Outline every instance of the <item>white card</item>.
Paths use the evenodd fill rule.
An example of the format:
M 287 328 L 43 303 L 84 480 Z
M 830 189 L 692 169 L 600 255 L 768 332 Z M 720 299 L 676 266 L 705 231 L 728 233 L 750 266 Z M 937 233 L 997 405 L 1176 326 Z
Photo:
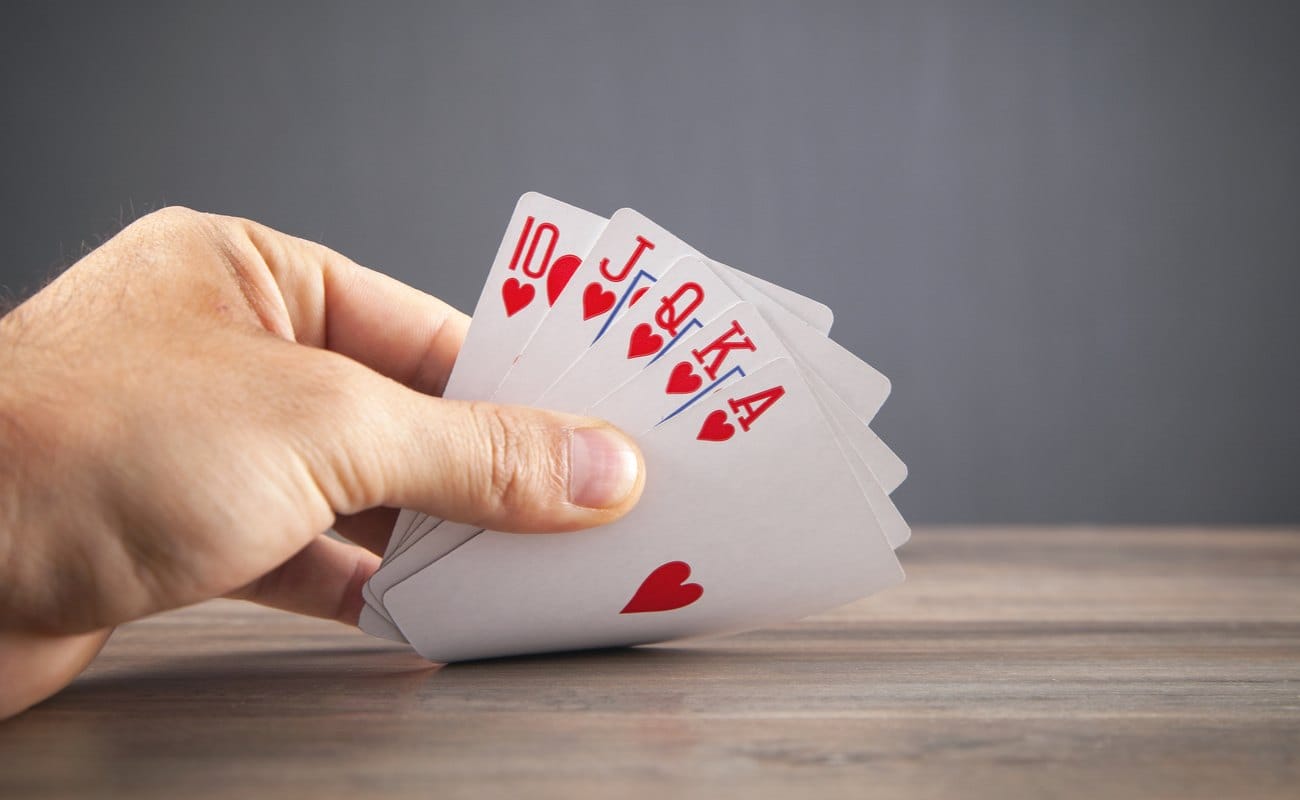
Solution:
M 672 265 L 684 256 L 701 254 L 635 210 L 624 208 L 613 214 L 573 278 L 573 290 L 560 296 L 553 310 L 532 335 L 518 359 L 497 388 L 496 402 L 531 402 L 590 347 L 629 306 L 638 293 L 645 291 Z M 829 329 L 831 314 L 826 306 L 724 266 L 718 276 L 729 285 L 746 282 L 756 292 L 779 290 L 783 295 L 775 300 L 810 325 L 824 325 L 823 334 Z M 722 273 L 723 269 L 734 273 L 735 282 Z
M 675 341 L 698 329 L 740 299 L 734 290 L 718 276 L 718 271 L 704 257 L 692 255 L 679 258 L 625 311 L 567 372 L 561 380 L 573 379 L 562 388 L 562 396 L 550 401 L 546 392 L 533 404 L 562 411 L 580 411 L 629 379 L 661 353 L 667 352 Z M 470 539 L 480 530 L 477 526 L 426 518 L 406 540 L 386 554 L 384 566 L 363 586 L 363 596 L 379 615 L 391 618 L 384 601 L 388 589 L 418 569 L 441 558 Z M 759 294 L 760 301 L 776 308 L 776 303 Z
M 636 376 L 600 400 L 593 411 L 611 419 L 637 421 L 632 430 L 640 430 L 646 425 L 662 425 L 694 404 L 775 360 L 790 357 L 790 351 L 760 311 L 748 303 L 736 304 L 681 343 L 671 354 L 647 366 Z M 837 435 L 837 440 L 893 549 L 910 539 L 910 530 L 875 474 L 878 470 L 891 478 L 906 467 L 886 448 L 889 457 L 881 458 L 874 445 L 879 439 L 832 388 L 829 380 L 821 378 L 821 364 L 796 362 Z M 873 399 L 869 404 L 877 408 L 880 403 Z
M 707 354 L 745 355 L 750 369 L 788 354 L 786 346 L 801 357 L 818 359 L 808 366 L 819 374 L 825 371 L 830 390 L 853 399 L 861 423 L 850 430 L 856 444 L 849 457 L 867 457 L 866 470 L 892 480 L 906 474 L 906 468 L 866 426 L 889 392 L 888 379 L 754 290 L 746 292 L 765 306 L 735 305 L 736 295 L 722 282 L 719 267 L 696 257 L 684 259 L 667 272 L 648 299 L 672 297 L 681 285 L 694 284 L 703 288 L 709 300 L 694 312 L 714 319 L 680 340 Z M 649 409 L 635 415 L 646 392 L 638 388 L 644 375 L 641 364 L 650 358 L 629 359 L 620 341 L 643 320 L 653 321 L 652 307 L 639 305 L 638 317 L 612 325 L 611 340 L 599 342 L 587 352 L 601 351 L 618 366 L 576 371 L 577 377 L 567 373 L 563 380 L 583 381 L 567 388 L 567 395 L 557 402 L 551 392 L 536 404 L 581 413 L 608 392 L 610 384 L 621 384 L 602 401 L 602 407 L 618 406 L 618 418 L 636 419 L 638 428 L 647 427 L 686 403 L 663 408 L 657 417 Z M 468 523 L 436 522 L 408 539 L 408 544 L 390 557 L 366 586 L 366 597 L 385 616 L 384 597 L 389 588 L 470 540 L 481 529 Z M 763 332 L 770 344 L 761 358 L 721 342 L 710 351 L 700 342 L 701 332 L 718 326 L 717 336 L 733 323 Z M 907 530 L 889 522 L 902 520 L 887 499 L 881 523 L 894 547 L 906 540 Z M 663 371 L 673 358 L 664 358 L 643 369 Z M 713 389 L 720 385 L 721 372 L 708 377 Z M 779 334 L 767 322 L 780 320 Z M 728 302 L 731 306 L 716 312 L 709 310 Z M 504 398 L 509 403 L 523 398 Z M 738 377 L 732 371 L 725 378 Z M 738 313 L 744 318 L 730 319 Z M 893 482 L 886 493 L 898 485 Z
M 607 221 L 598 215 L 531 191 L 519 198 L 474 310 L 473 319 L 443 394 L 448 399 L 488 399 L 554 303 L 558 301 Z M 400 511 L 384 557 L 391 555 L 412 527 L 425 516 L 408 510 Z
M 582 648 L 618 646 L 729 632 L 794 619 L 861 597 L 902 580 L 902 571 L 842 455 L 812 393 L 791 360 L 773 362 L 642 437 L 649 479 L 642 502 L 624 519 L 598 529 L 562 535 L 516 535 L 488 531 L 390 590 L 384 600 L 408 640 L 427 659 L 449 661 Z
M 495 402 L 530 404 L 626 310 L 632 300 L 683 255 L 699 255 L 690 246 L 634 209 L 621 209 L 612 216 L 570 279 L 571 289 L 560 293 L 551 309 L 532 334 L 491 397 Z M 762 305 L 774 302 L 824 337 L 833 322 L 833 314 L 826 305 L 726 265 L 716 265 L 719 278 L 744 299 Z M 403 509 L 384 555 L 386 561 L 407 548 L 442 522 Z
M 554 303 L 559 300 L 567 284 L 605 225 L 605 218 L 530 191 L 519 199 L 472 316 L 472 322 L 443 396 L 454 399 L 488 399 Z
M 680 259 L 630 308 L 610 325 L 604 336 L 567 368 L 534 402 L 541 407 L 569 411 L 584 409 L 633 377 L 646 366 L 671 350 L 678 341 L 694 333 L 741 299 L 710 262 L 699 256 L 687 256 Z
M 685 340 L 671 354 L 646 367 L 638 375 L 599 401 L 598 414 L 614 419 L 638 420 L 637 430 L 644 424 L 660 425 L 733 382 L 775 360 L 790 357 L 790 351 L 759 310 L 747 303 L 737 304 Z M 830 382 L 842 376 L 822 377 L 822 365 L 795 361 L 836 433 L 846 458 L 850 461 L 891 547 L 898 548 L 910 538 L 910 529 L 887 495 L 898 483 L 885 490 L 876 474 L 881 473 L 891 480 L 906 473 L 905 464 L 884 447 L 877 437 L 836 392 Z M 872 399 L 868 405 L 879 408 L 880 402 Z

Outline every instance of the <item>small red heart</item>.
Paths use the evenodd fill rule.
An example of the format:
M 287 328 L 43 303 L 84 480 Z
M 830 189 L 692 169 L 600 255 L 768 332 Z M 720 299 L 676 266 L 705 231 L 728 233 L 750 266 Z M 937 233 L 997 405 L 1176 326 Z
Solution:
M 603 314 L 613 307 L 616 297 L 613 292 L 603 289 L 599 283 L 594 282 L 587 285 L 583 294 L 583 320 L 589 320 Z
M 548 304 L 552 307 L 581 263 L 581 258 L 571 254 L 558 258 L 551 264 L 547 276 L 547 290 Z
M 698 375 L 694 373 L 694 365 L 688 361 L 681 361 L 671 371 L 666 390 L 669 394 L 687 394 L 692 393 L 700 389 L 704 380 Z
M 529 305 L 535 296 L 535 288 L 530 284 L 523 284 L 515 278 L 510 278 L 502 284 L 502 294 L 506 312 L 508 317 L 512 316 L 516 313 Z
M 697 583 L 684 583 L 690 575 L 690 566 L 684 561 L 673 561 L 661 565 L 649 574 L 620 613 L 625 614 L 667 611 L 682 608 L 696 602 L 703 594 L 703 587 Z
M 727 413 L 720 409 L 712 412 L 707 416 L 697 435 L 697 440 L 723 442 L 728 440 L 735 434 L 735 427 L 727 421 Z
M 634 306 L 648 290 L 649 287 L 643 287 L 634 292 L 629 301 L 628 308 Z
M 652 327 L 647 323 L 641 323 L 634 328 L 629 339 L 628 358 L 636 358 L 657 353 L 663 348 L 664 341 L 662 336 L 653 332 Z

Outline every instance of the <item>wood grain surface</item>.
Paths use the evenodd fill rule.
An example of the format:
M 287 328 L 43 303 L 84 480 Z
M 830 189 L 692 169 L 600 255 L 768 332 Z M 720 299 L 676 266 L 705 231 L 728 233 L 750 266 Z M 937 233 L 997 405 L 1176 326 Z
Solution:
M 901 555 L 910 578 L 902 588 L 803 622 L 722 640 L 649 648 L 432 667 L 407 651 L 337 625 L 221 600 L 120 629 L 92 669 L 64 693 L 0 727 L 0 797 L 16 797 L 586 797 L 1157 798 L 1300 798 L 1300 530 L 943 529 L 918 531 Z

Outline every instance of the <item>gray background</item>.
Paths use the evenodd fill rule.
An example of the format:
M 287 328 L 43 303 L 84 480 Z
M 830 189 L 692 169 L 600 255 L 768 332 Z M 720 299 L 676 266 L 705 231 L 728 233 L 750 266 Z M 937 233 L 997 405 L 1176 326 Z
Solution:
M 535 189 L 603 213 L 633 205 L 708 253 L 834 305 L 837 339 L 893 377 L 895 392 L 875 425 L 913 469 L 897 500 L 915 521 L 1295 522 L 1300 519 L 1295 462 L 1300 445 L 1297 300 L 1300 286 L 1300 21 L 1296 3 L 1002 2 L 832 3 L 462 3 L 411 4 L 3 4 L 0 17 L 0 282 L 21 296 L 140 211 L 172 202 L 251 217 L 318 241 L 470 309 L 517 194 Z

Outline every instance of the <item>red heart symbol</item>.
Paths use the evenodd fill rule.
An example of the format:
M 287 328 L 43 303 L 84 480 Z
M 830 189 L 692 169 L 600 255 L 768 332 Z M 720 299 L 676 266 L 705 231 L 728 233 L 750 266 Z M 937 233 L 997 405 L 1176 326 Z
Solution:
M 649 287 L 643 287 L 634 292 L 629 301 L 628 308 L 634 306 L 641 297 L 647 292 Z
M 569 254 L 561 257 L 553 262 L 549 269 L 547 277 L 547 290 L 548 304 L 553 306 L 574 273 L 581 264 L 581 260 L 578 256 Z
M 694 366 L 688 361 L 681 361 L 672 370 L 667 384 L 666 391 L 671 394 L 686 394 L 695 392 L 702 386 L 703 382 L 702 378 L 694 373 Z
M 649 574 L 620 613 L 622 614 L 667 611 L 682 608 L 696 602 L 703 594 L 703 587 L 697 583 L 684 583 L 690 575 L 690 566 L 684 561 L 673 561 L 661 565 Z
M 535 295 L 535 288 L 530 284 L 523 284 L 515 278 L 510 278 L 502 284 L 502 294 L 506 312 L 508 317 L 512 316 L 530 304 Z
M 649 323 L 641 323 L 634 328 L 629 339 L 628 358 L 635 358 L 658 353 L 664 345 L 663 337 L 654 333 Z
M 583 294 L 583 319 L 588 320 L 601 315 L 608 311 L 614 305 L 616 298 L 614 292 L 603 289 L 599 283 L 593 282 L 586 287 Z
M 735 427 L 727 421 L 727 413 L 720 409 L 712 412 L 707 416 L 697 435 L 697 440 L 723 442 L 728 440 L 734 435 Z

